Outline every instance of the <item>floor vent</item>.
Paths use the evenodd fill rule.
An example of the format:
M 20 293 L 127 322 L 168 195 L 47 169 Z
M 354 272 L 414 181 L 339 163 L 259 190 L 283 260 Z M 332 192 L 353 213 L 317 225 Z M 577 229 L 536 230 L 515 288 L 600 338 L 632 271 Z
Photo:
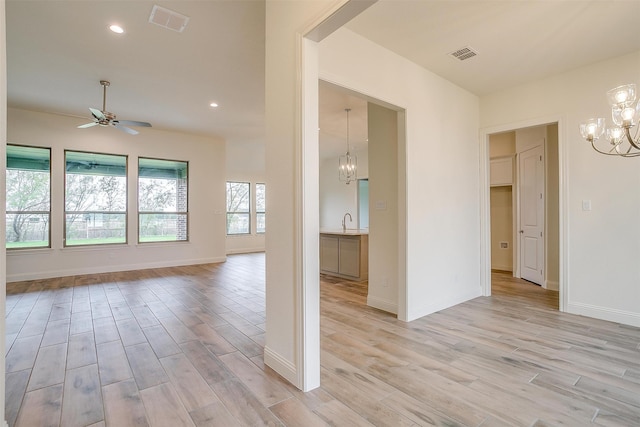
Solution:
M 468 47 L 464 47 L 462 48 L 457 50 L 453 52 L 449 53 L 450 56 L 461 61 L 477 56 L 477 52 L 475 52 L 472 48 Z
M 190 17 L 188 17 L 157 5 L 154 5 L 149 18 L 149 22 L 174 31 L 182 33 L 186 27 Z

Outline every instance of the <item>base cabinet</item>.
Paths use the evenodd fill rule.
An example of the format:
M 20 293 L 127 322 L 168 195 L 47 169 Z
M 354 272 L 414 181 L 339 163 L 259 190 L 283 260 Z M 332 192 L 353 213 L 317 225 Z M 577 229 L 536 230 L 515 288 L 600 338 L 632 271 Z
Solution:
M 332 275 L 358 281 L 368 280 L 368 235 L 354 235 L 320 234 L 320 269 L 321 273 Z
M 320 235 L 320 268 L 321 272 L 330 273 L 339 273 L 339 239 L 334 237 L 327 237 Z

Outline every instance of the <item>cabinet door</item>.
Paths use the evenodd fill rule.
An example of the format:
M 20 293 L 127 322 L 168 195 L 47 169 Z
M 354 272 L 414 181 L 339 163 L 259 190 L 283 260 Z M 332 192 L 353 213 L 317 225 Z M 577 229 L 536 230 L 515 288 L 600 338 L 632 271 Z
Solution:
M 341 237 L 339 240 L 339 273 L 345 275 L 356 277 L 360 276 L 360 238 L 349 238 Z
M 320 236 L 320 270 L 328 272 L 338 273 L 339 269 L 339 246 L 337 237 L 332 237 Z
M 513 181 L 513 175 L 512 171 L 513 167 L 513 157 L 509 157 L 505 158 L 491 159 L 490 162 L 490 186 L 500 186 L 511 185 Z

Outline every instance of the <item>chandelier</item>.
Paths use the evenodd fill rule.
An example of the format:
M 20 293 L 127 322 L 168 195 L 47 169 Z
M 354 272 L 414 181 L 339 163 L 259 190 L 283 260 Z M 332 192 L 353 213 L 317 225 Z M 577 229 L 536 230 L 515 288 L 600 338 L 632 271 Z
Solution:
M 347 149 L 346 154 L 339 157 L 339 180 L 348 184 L 353 181 L 357 180 L 357 156 L 350 153 L 349 138 L 349 112 L 352 110 L 348 108 L 345 109 L 347 117 L 347 130 L 346 135 Z
M 601 154 L 625 157 L 633 157 L 640 156 L 640 140 L 638 128 L 632 136 L 632 128 L 637 125 L 640 114 L 640 101 L 636 100 L 637 93 L 635 84 L 629 84 L 614 88 L 607 92 L 607 97 L 612 109 L 612 119 L 615 126 L 605 129 L 606 124 L 604 118 L 593 118 L 580 125 L 581 136 L 591 143 L 593 148 Z M 595 143 L 604 134 L 608 142 Z

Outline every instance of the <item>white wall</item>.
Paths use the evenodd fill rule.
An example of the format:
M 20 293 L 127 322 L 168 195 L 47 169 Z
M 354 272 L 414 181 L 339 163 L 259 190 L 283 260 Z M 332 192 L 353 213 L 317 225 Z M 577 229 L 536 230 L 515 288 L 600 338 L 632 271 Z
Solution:
M 559 290 L 559 276 L 560 272 L 559 259 L 560 236 L 559 219 L 559 184 L 558 131 L 558 125 L 554 123 L 546 126 L 546 132 L 547 134 L 545 152 L 545 191 L 546 195 L 545 212 L 545 226 L 546 236 L 545 243 L 546 247 L 545 270 L 545 282 L 544 287 L 551 290 Z
M 348 185 L 338 179 L 338 158 L 326 158 L 320 162 L 319 202 L 320 208 L 320 228 L 333 229 L 339 229 L 342 225 L 342 219 L 347 212 L 351 213 L 353 220 L 352 224 L 347 221 L 347 228 L 358 228 L 357 216 L 358 210 L 358 186 L 357 182 L 353 182 Z M 358 179 L 368 178 L 368 151 L 357 151 L 358 168 L 357 175 Z
M 113 129 L 100 128 L 76 129 L 81 120 L 64 116 L 14 109 L 10 109 L 8 116 L 8 142 L 18 144 L 51 147 L 52 164 L 51 249 L 10 251 L 7 255 L 7 281 L 13 281 L 83 274 L 225 261 L 225 163 L 225 146 L 223 141 L 197 136 L 143 128 L 138 135 L 132 136 Z M 128 155 L 128 244 L 122 245 L 63 248 L 64 149 Z M 137 160 L 138 156 L 189 161 L 189 242 L 137 244 Z
M 406 145 L 401 141 L 399 148 L 401 163 L 399 167 L 399 229 L 406 222 L 406 232 L 399 233 L 400 239 L 406 234 L 406 243 L 400 240 L 398 251 L 401 255 L 406 248 L 406 295 L 399 280 L 399 319 L 411 320 L 456 304 L 480 295 L 479 187 L 478 98 L 427 70 L 345 29 L 341 28 L 320 43 L 320 77 L 324 80 L 369 96 L 406 110 Z M 405 171 L 402 166 L 406 166 L 406 203 L 403 184 Z M 401 261 L 398 275 L 402 275 L 403 265 Z
M 304 32 L 319 24 L 323 17 L 329 17 L 343 1 L 292 1 L 266 0 L 265 82 L 266 160 L 268 189 L 266 251 L 266 339 L 264 355 L 265 363 L 305 392 L 320 385 L 319 322 L 319 216 L 318 191 L 319 186 L 318 129 L 318 87 L 316 42 L 301 39 Z
M 370 198 L 369 209 L 370 229 L 369 234 L 369 269 L 367 305 L 397 314 L 398 310 L 399 275 L 398 238 L 399 229 L 398 218 L 398 112 L 369 102 L 368 109 L 369 160 L 370 162 L 369 187 Z
M 513 239 L 516 233 L 514 220 L 515 208 L 515 196 L 514 185 L 490 187 L 490 214 L 491 236 L 491 269 L 506 271 L 513 271 L 514 264 L 515 248 Z M 513 159 L 516 153 L 516 135 L 514 131 L 492 134 L 489 138 L 489 155 L 490 159 L 501 157 L 509 157 L 512 165 L 510 182 L 516 184 L 515 168 Z M 500 247 L 502 242 L 507 242 L 507 248 Z
M 560 277 L 565 308 L 569 312 L 640 326 L 640 287 L 638 283 L 640 268 L 637 255 L 640 251 L 640 223 L 637 219 L 640 211 L 640 170 L 637 159 L 610 158 L 596 153 L 580 136 L 578 129 L 580 122 L 595 116 L 609 117 L 610 109 L 606 101 L 606 90 L 627 83 L 640 83 L 640 51 L 546 79 L 507 90 L 481 98 L 481 126 L 485 129 L 519 127 L 524 123 L 547 122 L 549 117 L 560 117 L 559 132 L 561 182 L 560 209 L 560 230 L 561 252 L 564 262 L 560 267 Z M 592 211 L 582 211 L 582 200 L 591 200 Z
M 515 147 L 515 131 L 511 132 L 507 132 L 490 135 L 490 141 L 489 152 L 490 158 L 515 155 L 516 152 Z
M 491 268 L 504 271 L 513 271 L 513 250 L 514 246 L 513 241 L 514 232 L 513 225 L 513 196 L 512 185 L 507 186 L 498 186 L 490 188 L 491 205 L 490 209 L 491 215 Z M 506 242 L 508 247 L 504 248 L 499 245 L 503 242 Z
M 0 170 L 5 171 L 6 169 L 7 104 L 6 99 L 6 57 L 6 32 L 5 9 L 5 1 L 0 4 L 0 76 L 4 76 L 0 80 Z M 0 245 L 0 289 L 0 337 L 6 337 L 6 266 L 5 245 Z M 5 366 L 6 340 L 2 339 L 0 343 L 0 402 L 5 402 Z M 0 191 L 0 242 L 6 241 L 5 229 L 6 217 L 6 191 Z M 0 405 L 0 423 L 6 426 L 4 405 Z M 0 188 L 5 189 L 5 173 L 0 173 Z

